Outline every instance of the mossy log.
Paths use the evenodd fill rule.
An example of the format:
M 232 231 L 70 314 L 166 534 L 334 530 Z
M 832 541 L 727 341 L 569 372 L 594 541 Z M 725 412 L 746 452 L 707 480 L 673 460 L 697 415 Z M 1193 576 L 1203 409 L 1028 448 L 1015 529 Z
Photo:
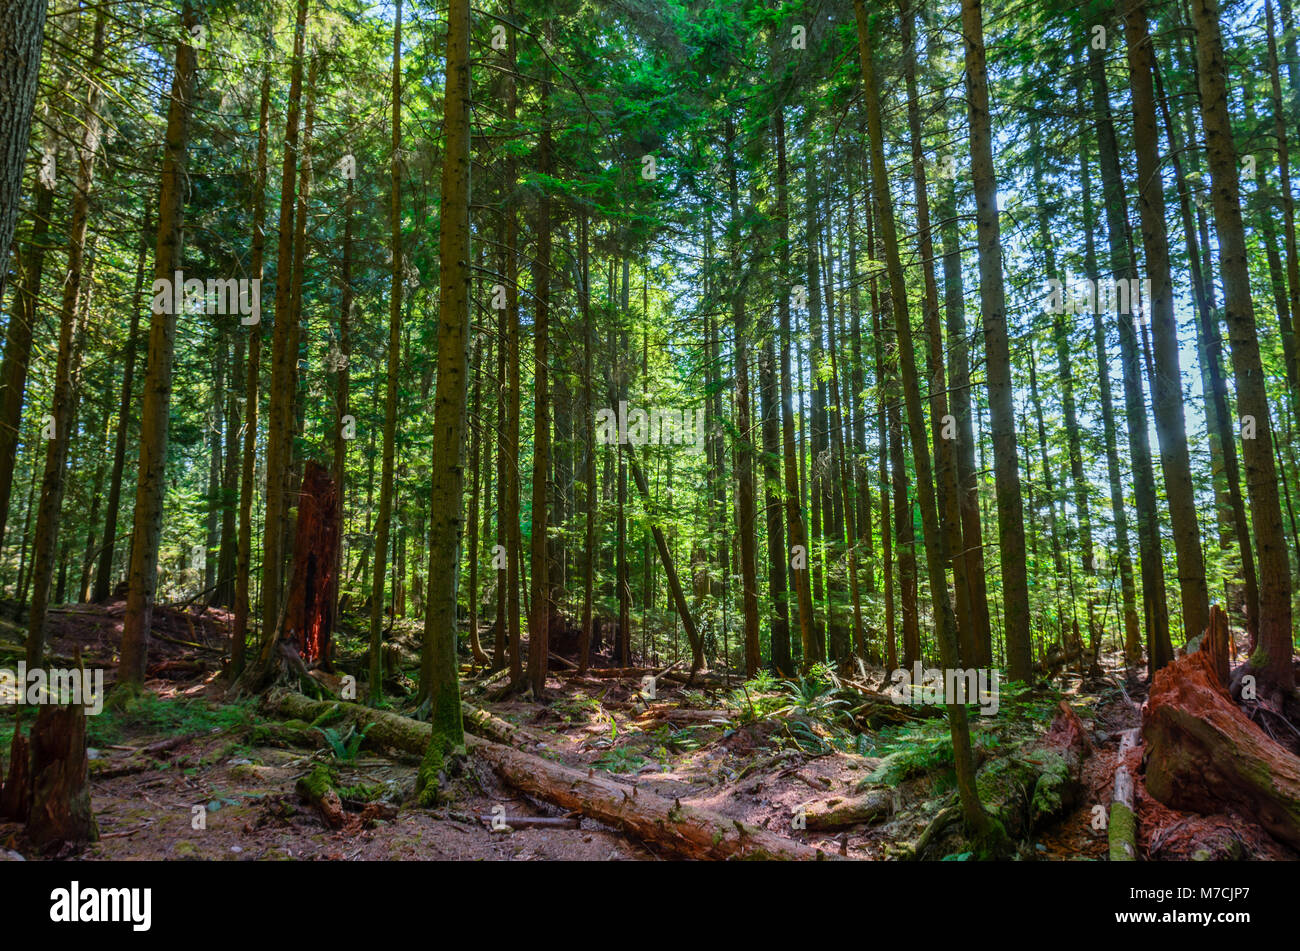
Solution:
M 1251 816 L 1280 841 L 1300 849 L 1300 759 L 1268 736 L 1243 713 L 1220 684 L 1213 655 L 1200 651 L 1180 657 L 1156 673 L 1143 717 L 1142 735 L 1147 749 L 1146 788 L 1158 801 L 1175 808 L 1209 815 L 1235 809 Z
M 329 828 L 336 829 L 343 827 L 345 818 L 341 801 L 334 787 L 334 778 L 324 764 L 316 764 L 309 773 L 299 778 L 295 787 L 297 793 L 305 801 L 317 809 L 323 821 Z
M 1084 790 L 1082 778 L 1084 761 L 1092 752 L 1085 727 L 1069 705 L 1062 700 L 1051 726 L 1044 736 L 1009 755 L 991 758 L 978 769 L 977 787 L 981 800 L 1013 839 L 1023 840 L 1066 815 L 1078 804 Z
M 755 827 L 621 783 L 606 777 L 565 766 L 477 736 L 466 735 L 466 750 L 490 764 L 505 782 L 524 793 L 584 815 L 684 857 L 699 859 L 769 859 L 810 860 L 827 857 L 820 851 Z M 340 701 L 337 706 L 344 722 L 372 724 L 366 739 L 389 748 L 422 755 L 431 735 L 430 725 L 394 714 Z M 267 693 L 263 707 L 269 714 L 311 721 L 331 709 L 331 703 L 313 701 L 297 693 L 279 689 Z M 466 719 L 466 729 L 479 729 L 482 719 Z
M 1117 760 L 1108 826 L 1109 857 L 1111 861 L 1135 861 L 1137 857 L 1136 850 L 1136 824 L 1134 780 L 1127 764 L 1128 752 L 1137 746 L 1139 730 L 1131 729 L 1122 734 Z
M 808 830 L 837 830 L 864 823 L 870 823 L 884 818 L 893 813 L 897 795 L 896 791 L 877 790 L 849 798 L 832 798 L 807 804 L 802 815 Z

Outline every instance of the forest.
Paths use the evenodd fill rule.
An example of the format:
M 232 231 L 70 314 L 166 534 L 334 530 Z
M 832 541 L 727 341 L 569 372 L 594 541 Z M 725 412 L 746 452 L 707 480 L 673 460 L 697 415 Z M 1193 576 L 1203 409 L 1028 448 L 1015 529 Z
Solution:
M 0 859 L 407 860 L 1295 860 L 1300 858 L 1300 712 L 1293 619 L 1300 568 L 1300 258 L 1289 146 L 1300 139 L 1300 34 L 1291 0 L 122 0 L 0 0 Z

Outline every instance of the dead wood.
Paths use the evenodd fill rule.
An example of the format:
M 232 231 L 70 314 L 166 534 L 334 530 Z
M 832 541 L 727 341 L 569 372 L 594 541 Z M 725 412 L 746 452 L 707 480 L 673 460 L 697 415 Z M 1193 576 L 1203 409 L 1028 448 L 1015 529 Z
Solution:
M 1159 801 L 1175 808 L 1209 815 L 1235 809 L 1248 814 L 1280 841 L 1300 848 L 1300 759 L 1268 736 L 1240 710 L 1220 683 L 1212 654 L 1199 651 L 1179 658 L 1156 673 L 1144 713 L 1142 735 L 1147 750 L 1146 789 Z
M 504 781 L 524 793 L 584 815 L 680 855 L 697 859 L 762 858 L 807 860 L 827 857 L 820 851 L 766 831 L 596 774 L 575 769 L 472 735 L 466 735 L 466 750 L 490 764 Z M 391 748 L 422 756 L 431 734 L 429 724 L 355 704 L 339 702 L 344 721 L 357 725 L 372 724 L 366 739 Z M 329 710 L 332 704 L 314 701 L 291 691 L 276 689 L 268 692 L 263 705 L 269 714 L 311 721 Z
M 64 843 L 82 843 L 97 840 L 98 833 L 90 802 L 85 713 L 81 704 L 49 705 L 41 707 L 31 732 L 31 799 L 26 831 L 30 841 L 39 848 Z

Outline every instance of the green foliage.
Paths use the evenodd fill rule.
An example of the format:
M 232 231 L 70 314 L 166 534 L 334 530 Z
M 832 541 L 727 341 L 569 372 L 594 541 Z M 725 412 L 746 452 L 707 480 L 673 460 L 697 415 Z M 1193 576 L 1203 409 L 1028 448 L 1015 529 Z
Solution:
M 603 721 L 609 717 L 604 710 L 599 699 L 587 696 L 583 691 L 579 690 L 570 695 L 560 698 L 550 705 L 549 709 L 567 725 L 577 722 L 590 722 L 593 718 L 598 721 Z
M 380 798 L 384 791 L 383 784 L 369 784 L 360 783 L 350 786 L 338 786 L 336 790 L 341 799 L 357 802 L 372 802 Z
M 355 725 L 349 725 L 348 729 L 344 734 L 334 728 L 317 728 L 326 742 L 336 760 L 348 763 L 355 761 L 357 755 L 365 739 L 366 734 L 374 724 L 367 724 L 362 730 L 357 731 Z
M 761 670 L 757 676 L 741 684 L 739 688 L 733 689 L 728 696 L 728 706 L 739 710 L 738 722 L 745 723 L 763 719 L 775 713 L 783 704 L 782 691 L 782 682 L 765 670 Z
M 688 727 L 674 730 L 670 725 L 665 724 L 657 728 L 652 735 L 662 751 L 662 758 L 667 758 L 667 754 L 678 754 L 692 751 L 698 749 L 701 745 L 701 740 L 696 734 L 698 727 Z
M 884 762 L 865 780 L 870 783 L 882 783 L 895 786 L 912 777 L 942 768 L 952 767 L 953 761 L 952 739 L 944 720 L 931 720 L 915 726 L 883 729 L 869 754 L 884 757 Z
M 630 748 L 624 747 L 622 748 L 614 748 L 607 750 L 592 763 L 597 768 L 612 773 L 633 773 L 646 762 L 645 757 Z
M 796 680 L 782 682 L 781 690 L 784 695 L 783 702 L 773 711 L 774 715 L 784 717 L 796 717 L 824 725 L 828 729 L 851 721 L 847 711 L 848 702 L 840 697 L 838 681 L 825 665 L 815 665 L 807 674 Z
M 164 699 L 150 693 L 144 693 L 120 710 L 105 709 L 101 714 L 87 718 L 87 742 L 89 746 L 98 747 L 119 743 L 125 736 L 133 734 L 153 735 L 157 734 L 180 735 L 251 727 L 255 721 L 255 698 L 219 705 L 211 705 L 204 701 L 186 698 Z

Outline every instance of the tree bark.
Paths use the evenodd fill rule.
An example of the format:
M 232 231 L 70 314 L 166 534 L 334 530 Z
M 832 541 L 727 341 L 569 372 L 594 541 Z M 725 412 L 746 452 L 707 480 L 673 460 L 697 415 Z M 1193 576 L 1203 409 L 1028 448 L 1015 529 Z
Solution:
M 155 305 L 150 328 L 149 353 L 141 411 L 140 451 L 126 607 L 116 683 L 137 688 L 144 680 L 157 575 L 157 563 L 165 494 L 168 429 L 177 314 L 160 313 Z M 194 48 L 183 40 L 178 42 L 165 138 L 154 270 L 156 286 L 161 280 L 168 289 L 181 265 L 186 162 L 196 80 L 197 59 Z M 182 19 L 183 36 L 198 22 L 194 12 L 187 4 Z
M 394 489 L 395 443 L 402 341 L 401 332 L 404 267 L 401 204 L 401 107 L 402 85 L 401 41 L 402 7 L 398 0 L 393 32 L 391 83 L 390 174 L 389 208 L 390 266 L 388 346 L 385 383 L 384 422 L 382 438 L 379 507 L 375 529 L 375 544 L 369 624 L 369 696 L 371 704 L 378 704 L 382 697 L 382 647 L 385 577 L 388 572 Z M 395 586 L 392 595 L 394 613 L 396 617 L 397 591 Z
M 256 448 L 259 411 L 261 357 L 263 326 L 260 321 L 250 326 L 245 387 L 245 410 L 241 462 L 234 602 L 232 623 L 230 677 L 235 680 L 243 673 L 248 621 L 250 614 L 250 583 L 252 540 L 252 505 L 255 486 Z M 250 279 L 258 282 L 259 292 L 264 271 L 265 219 L 270 89 L 269 67 L 264 67 L 261 84 L 256 165 L 254 175 L 252 202 L 252 235 Z
M 932 600 L 941 662 L 948 669 L 958 665 L 958 646 L 955 619 L 944 568 L 948 558 L 946 534 L 941 530 L 929 452 L 926 448 L 926 431 L 906 298 L 906 284 L 898 246 L 884 150 L 880 104 L 865 0 L 854 0 L 867 115 L 872 183 L 885 253 L 909 429 L 911 434 Z M 975 769 L 965 705 L 951 702 L 946 706 L 954 753 L 954 762 L 962 813 L 967 833 L 982 846 L 1000 847 L 995 838 L 997 828 L 983 808 L 975 784 Z M 977 46 L 982 60 L 982 43 L 975 28 L 967 22 L 968 54 Z M 976 117 L 978 96 L 972 87 L 972 126 Z M 963 0 L 964 13 L 973 4 L 978 18 L 978 0 Z M 981 152 L 976 141 L 972 149 L 978 165 Z M 977 71 L 983 75 L 981 62 Z
M 94 186 L 94 166 L 100 138 L 103 91 L 95 77 L 102 66 L 108 10 L 101 5 L 96 16 L 88 73 L 90 77 L 78 154 L 78 169 L 69 227 L 67 270 L 62 285 L 58 346 L 52 405 L 53 437 L 46 440 L 46 457 L 33 546 L 33 589 L 28 617 L 27 660 L 29 667 L 40 667 L 43 656 L 46 618 L 59 531 L 68 456 L 74 422 L 76 398 L 73 378 L 79 375 L 80 348 L 73 339 L 82 336 L 89 314 L 80 308 L 83 279 L 89 280 L 85 257 L 91 193 Z
M 288 473 L 291 461 L 294 375 L 297 359 L 292 305 L 294 245 L 294 202 L 297 182 L 303 57 L 309 0 L 298 0 L 284 141 L 278 224 L 277 279 L 275 294 L 275 318 L 272 336 L 271 381 L 268 397 L 268 432 L 265 464 L 266 484 L 261 591 L 261 627 L 264 632 L 273 631 L 278 622 L 284 555 L 284 524 L 288 506 Z
M 1152 69 L 1154 59 L 1143 0 L 1130 0 L 1124 18 L 1134 116 L 1134 147 L 1137 154 L 1138 196 L 1147 275 L 1151 283 L 1149 306 L 1156 374 L 1152 382 L 1153 409 L 1175 546 L 1184 628 L 1184 643 L 1203 632 L 1208 620 L 1209 602 L 1185 428 L 1179 348 L 1173 302 L 1163 183 L 1161 174 Z
M 1002 585 L 1001 597 L 1005 605 L 1005 634 L 1008 674 L 1013 681 L 1027 682 L 1032 675 L 1032 646 L 1029 622 L 1029 592 L 1025 557 L 1026 550 L 1015 425 L 1014 400 L 1003 275 L 996 175 L 993 161 L 991 122 L 981 0 L 961 0 L 970 132 L 971 165 L 976 205 L 979 267 L 997 501 Z
M 463 736 L 458 680 L 455 581 L 458 545 L 462 533 L 468 346 L 472 331 L 470 299 L 471 280 L 470 215 L 471 187 L 470 132 L 470 0 L 449 0 L 443 136 L 445 147 L 441 187 L 441 230 L 439 244 L 440 315 L 431 474 L 428 588 L 421 673 L 433 728 L 417 782 L 422 802 L 437 798 L 438 775 L 447 754 L 462 746 Z
M 29 141 L 33 109 L 38 86 L 43 37 L 48 4 L 46 0 L 3 0 L 0 4 L 0 64 L 0 130 L 4 130 L 0 137 L 0 258 L 8 258 L 18 216 L 24 169 Z M 0 268 L 0 302 L 4 299 L 7 268 Z
M 1212 185 L 1211 194 L 1220 252 L 1220 269 L 1224 290 L 1224 314 L 1228 326 L 1237 396 L 1237 409 L 1242 418 L 1243 455 L 1260 578 L 1260 637 L 1249 663 L 1259 673 L 1262 687 L 1287 694 L 1296 688 L 1292 661 L 1291 582 L 1272 447 L 1273 439 L 1247 264 L 1247 252 L 1237 176 L 1238 164 L 1228 111 L 1225 62 L 1216 0 L 1191 0 L 1192 18 L 1197 37 L 1198 74 L 1202 113 Z M 1253 435 L 1245 429 L 1253 424 Z
M 787 523 L 789 527 L 788 549 L 781 552 L 779 557 L 790 560 L 792 584 L 796 591 L 801 650 L 805 667 L 816 655 L 812 598 L 808 568 L 808 539 L 804 526 L 800 500 L 798 461 L 794 432 L 791 366 L 791 353 L 794 342 L 791 330 L 789 277 L 790 271 L 789 246 L 788 173 L 786 160 L 784 106 L 778 106 L 774 120 L 774 134 L 777 157 L 778 264 L 782 283 L 777 292 L 779 327 L 782 342 L 780 362 L 782 456 L 784 463 L 784 485 Z M 802 568 L 796 566 L 795 553 L 802 551 Z
M 1146 790 L 1157 800 L 1176 809 L 1212 814 L 1231 809 L 1249 815 L 1279 840 L 1300 848 L 1300 759 L 1272 739 L 1236 705 L 1218 681 L 1213 660 L 1208 652 L 1197 651 L 1174 661 L 1156 674 L 1143 715 L 1142 734 L 1146 750 Z

